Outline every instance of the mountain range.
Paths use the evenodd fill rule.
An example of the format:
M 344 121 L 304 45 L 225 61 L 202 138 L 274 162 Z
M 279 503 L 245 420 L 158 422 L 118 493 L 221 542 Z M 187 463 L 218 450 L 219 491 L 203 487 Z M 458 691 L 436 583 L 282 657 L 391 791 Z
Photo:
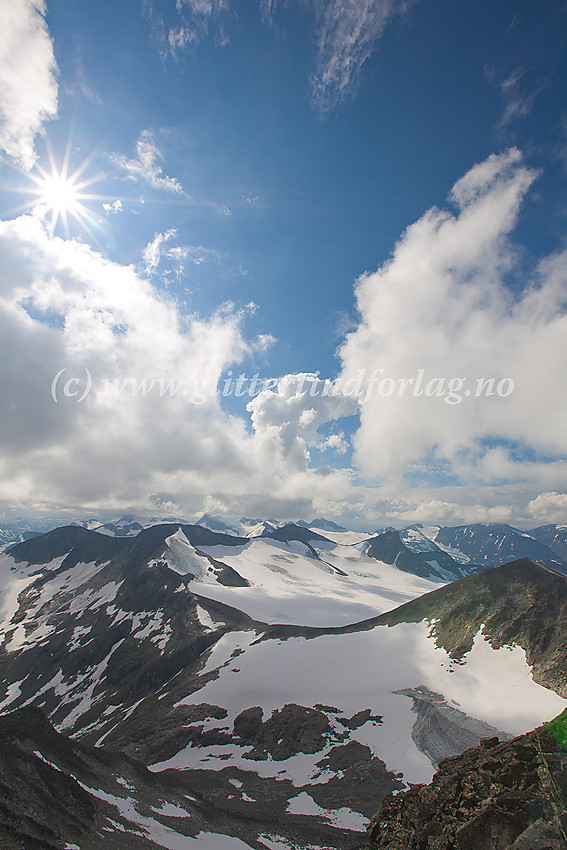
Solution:
M 505 742 L 556 716 L 567 707 L 567 577 L 562 570 L 526 557 L 482 570 L 428 529 L 414 528 L 365 536 L 307 524 L 267 525 L 258 536 L 235 535 L 196 524 L 157 523 L 123 536 L 72 524 L 18 543 L 0 557 L 0 722 L 7 742 L 2 753 L 8 802 L 0 812 L 0 837 L 7 847 L 35 846 L 124 847 L 268 848 L 355 847 L 364 841 L 364 828 L 384 798 L 431 779 L 438 766 L 488 737 Z M 40 794 L 42 781 L 66 801 L 50 816 L 49 794 Z M 19 810 L 16 790 L 29 779 Z
M 330 520 L 316 517 L 311 523 L 301 519 L 292 524 L 272 519 L 242 517 L 238 520 L 225 519 L 220 516 L 206 513 L 193 523 L 217 532 L 239 537 L 257 537 L 270 534 L 285 526 L 296 526 L 326 536 L 334 542 L 348 544 L 372 540 L 385 534 L 399 534 L 402 546 L 422 560 L 421 568 L 413 557 L 414 569 L 451 580 L 479 569 L 495 566 L 523 557 L 528 557 L 562 571 L 567 571 L 567 526 L 550 524 L 524 531 L 505 524 L 481 523 L 453 527 L 413 525 L 400 529 L 390 527 L 374 531 L 352 531 Z M 86 519 L 76 520 L 73 524 L 111 536 L 123 537 L 134 536 L 145 528 L 166 523 L 191 524 L 187 520 L 177 517 L 162 517 L 146 518 L 130 514 L 112 520 Z M 37 523 L 21 520 L 0 526 L 0 551 L 16 543 L 45 532 L 53 528 L 45 520 Z M 379 545 L 382 553 L 393 550 L 393 538 L 383 538 Z M 400 563 L 409 562 L 405 555 Z

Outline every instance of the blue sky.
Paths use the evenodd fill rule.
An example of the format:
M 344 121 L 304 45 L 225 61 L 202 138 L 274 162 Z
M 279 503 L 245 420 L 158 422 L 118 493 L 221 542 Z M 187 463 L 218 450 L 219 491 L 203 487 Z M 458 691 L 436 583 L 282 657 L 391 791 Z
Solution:
M 282 519 L 321 514 L 355 525 L 506 520 L 527 526 L 566 519 L 567 260 L 564 253 L 567 206 L 566 2 L 455 2 L 380 0 L 239 3 L 228 0 L 160 0 L 123 3 L 16 0 L 4 9 L 0 53 L 1 227 L 4 420 L 0 461 L 2 513 L 36 510 L 82 515 L 102 512 L 270 514 Z M 213 391 L 198 405 L 186 393 L 128 392 L 127 381 L 205 382 Z M 221 393 L 229 374 L 273 379 L 261 394 Z M 44 175 L 62 171 L 67 160 L 67 199 L 54 199 Z M 494 378 L 491 397 L 477 395 L 477 380 Z M 338 380 L 339 392 L 325 394 L 316 378 Z M 462 381 L 463 395 L 447 398 L 451 379 Z M 82 402 L 71 392 L 92 383 Z

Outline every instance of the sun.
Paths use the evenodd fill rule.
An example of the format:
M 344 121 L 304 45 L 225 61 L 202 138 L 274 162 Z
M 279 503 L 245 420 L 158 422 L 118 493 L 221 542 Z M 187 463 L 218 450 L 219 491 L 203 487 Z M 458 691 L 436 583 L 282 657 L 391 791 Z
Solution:
M 68 177 L 66 159 L 60 170 L 52 159 L 50 174 L 40 165 L 36 163 L 36 174 L 30 175 L 36 187 L 31 191 L 35 198 L 30 205 L 41 218 L 50 220 L 50 236 L 54 234 L 60 220 L 66 232 L 69 233 L 69 218 L 73 217 L 83 227 L 87 225 L 91 216 L 89 209 L 83 204 L 84 200 L 93 199 L 98 196 L 86 194 L 85 189 L 94 181 L 81 179 L 81 168 Z
M 100 162 L 100 145 L 95 146 L 84 155 L 80 146 L 73 146 L 71 129 L 62 157 L 55 156 L 50 140 L 46 136 L 43 163 L 38 159 L 31 170 L 13 166 L 24 179 L 11 189 L 21 195 L 25 196 L 25 201 L 9 210 L 14 214 L 31 214 L 41 221 L 50 238 L 61 237 L 82 239 L 85 235 L 88 241 L 104 252 L 108 246 L 108 220 L 101 211 L 122 211 L 122 201 L 140 202 L 140 198 L 119 196 L 114 191 L 111 195 L 93 191 L 95 184 L 107 186 L 112 178 Z M 71 160 L 76 161 L 71 168 Z
M 38 204 L 45 206 L 47 211 L 51 211 L 58 215 L 69 213 L 76 214 L 80 206 L 80 188 L 75 182 L 73 178 L 67 178 L 62 174 L 55 174 L 44 177 L 42 181 L 38 182 Z
M 92 171 L 92 161 L 95 151 L 83 158 L 75 170 L 70 170 L 71 148 L 71 135 L 62 161 L 58 162 L 47 139 L 46 143 L 48 160 L 45 167 L 37 161 L 32 171 L 25 173 L 27 180 L 32 182 L 32 186 L 22 187 L 17 190 L 28 195 L 28 200 L 19 209 L 32 212 L 43 221 L 51 237 L 55 236 L 56 230 L 63 231 L 69 238 L 71 221 L 80 229 L 88 232 L 89 236 L 97 241 L 96 231 L 100 230 L 101 218 L 91 207 L 108 200 L 107 195 L 92 194 L 92 185 L 105 178 L 105 174 L 100 171 L 91 176 L 85 176 L 87 171 Z

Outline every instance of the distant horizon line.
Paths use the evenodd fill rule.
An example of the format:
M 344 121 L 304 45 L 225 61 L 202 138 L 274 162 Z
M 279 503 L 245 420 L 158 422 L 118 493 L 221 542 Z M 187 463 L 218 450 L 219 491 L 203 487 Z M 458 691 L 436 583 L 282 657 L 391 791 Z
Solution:
M 567 529 L 567 524 L 540 520 L 535 524 L 522 523 L 517 525 L 504 521 L 466 521 L 447 523 L 436 521 L 423 522 L 418 520 L 402 524 L 394 522 L 356 527 L 343 522 L 323 517 L 316 517 L 310 522 L 302 518 L 290 519 L 236 517 L 236 515 L 203 513 L 196 518 L 177 517 L 170 514 L 158 515 L 126 513 L 107 516 L 93 514 L 73 519 L 63 514 L 54 514 L 43 516 L 27 515 L 23 512 L 20 516 L 10 517 L 4 515 L 0 517 L 0 530 L 2 525 L 15 526 L 22 522 L 31 525 L 35 523 L 39 526 L 50 525 L 52 529 L 63 526 L 79 525 L 84 522 L 99 522 L 101 527 L 127 520 L 134 522 L 142 521 L 139 525 L 164 523 L 171 524 L 179 523 L 189 525 L 206 525 L 201 521 L 205 517 L 215 518 L 226 524 L 248 525 L 252 528 L 263 523 L 273 524 L 279 527 L 304 524 L 322 531 L 332 531 L 316 524 L 316 520 L 323 522 L 332 523 L 345 529 L 343 533 L 349 532 L 375 534 L 391 530 L 399 531 L 411 528 L 455 528 L 469 526 L 504 526 L 524 532 L 550 525 L 562 529 Z M 41 528 L 43 533 L 51 529 Z M 244 518 L 250 522 L 243 523 Z M 232 527 L 233 532 L 238 530 Z

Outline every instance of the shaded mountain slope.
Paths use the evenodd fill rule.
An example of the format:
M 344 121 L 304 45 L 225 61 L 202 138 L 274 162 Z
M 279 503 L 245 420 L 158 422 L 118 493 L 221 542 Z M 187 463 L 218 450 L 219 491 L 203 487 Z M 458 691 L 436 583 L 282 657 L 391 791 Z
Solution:
M 182 834 L 195 835 L 205 824 L 214 822 L 214 813 L 205 805 L 199 804 L 190 786 L 181 776 L 177 786 L 152 774 L 141 764 L 122 754 L 89 747 L 73 742 L 56 732 L 39 709 L 25 708 L 0 718 L 0 845 L 5 850 L 25 848 L 60 848 L 72 845 L 87 849 L 151 848 L 159 846 L 148 840 L 149 827 L 156 834 L 170 832 L 171 818 L 160 818 L 159 811 L 164 802 L 185 812 L 182 824 L 178 819 L 174 822 Z
M 297 525 L 293 522 L 272 530 L 264 530 L 261 536 L 288 543 L 292 541 L 297 541 L 305 544 L 316 555 L 311 545 L 313 543 L 330 543 L 329 539 L 310 528 Z
M 134 538 L 112 538 L 77 527 L 65 527 L 11 548 L 11 556 L 24 566 L 14 616 L 5 623 L 0 641 L 3 682 L 10 702 L 15 708 L 30 700 L 38 704 L 64 729 L 85 731 L 91 724 L 111 727 L 124 717 L 135 703 L 182 671 L 189 675 L 195 662 L 229 630 L 253 628 L 256 623 L 243 613 L 220 602 L 199 599 L 187 589 L 193 574 L 180 574 L 165 564 L 166 540 L 178 527 L 166 525 L 149 527 Z M 201 563 L 203 571 L 228 584 L 235 581 L 224 566 L 192 549 L 194 560 Z M 198 527 L 186 526 L 187 534 L 200 542 L 225 537 Z M 212 617 L 216 623 L 213 629 L 207 623 Z
M 113 557 L 119 553 L 128 551 L 131 544 L 129 540 L 113 538 L 79 526 L 70 525 L 57 528 L 40 536 L 22 542 L 10 547 L 7 551 L 14 559 L 18 563 L 26 562 L 31 565 L 39 565 L 48 563 L 55 559 L 64 555 L 70 559 L 65 566 L 72 566 L 81 560 L 86 561 L 92 560 L 100 562 Z M 73 549 L 76 553 L 76 557 L 73 556 Z
M 396 566 L 400 570 L 419 576 L 427 578 L 433 577 L 446 581 L 460 578 L 466 573 L 461 564 L 422 535 L 421 545 L 418 551 L 407 545 L 402 539 L 400 532 L 391 529 L 371 538 L 366 543 L 362 544 L 367 555 L 379 561 Z
M 469 525 L 440 528 L 435 538 L 435 542 L 459 551 L 468 557 L 473 564 L 478 564 L 482 568 L 499 566 L 510 561 L 525 558 L 529 558 L 563 571 L 567 571 L 567 564 L 540 539 L 535 539 L 531 532 L 524 532 L 506 524 L 488 523 L 480 523 Z
M 135 537 L 125 538 L 112 537 L 75 525 L 63 526 L 40 536 L 12 546 L 6 551 L 18 562 L 26 561 L 30 564 L 44 564 L 64 554 L 70 558 L 66 565 L 70 567 L 73 563 L 93 561 L 99 563 L 105 559 L 128 553 L 132 556 L 132 560 L 136 562 L 156 556 L 168 537 L 180 528 L 193 546 L 212 546 L 216 545 L 241 546 L 247 543 L 247 539 L 213 531 L 201 526 L 165 523 L 153 525 L 140 531 Z
M 298 526 L 310 529 L 314 528 L 325 531 L 344 532 L 348 532 L 348 529 L 330 520 L 323 518 L 316 518 L 311 522 L 309 523 L 304 520 L 298 520 L 295 524 Z
M 567 563 L 567 526 L 561 526 L 549 524 L 529 530 L 529 534 L 542 544 L 543 544 L 553 551 L 563 562 Z
M 565 850 L 567 846 L 567 750 L 548 729 L 541 727 L 509 742 L 500 743 L 494 738 L 485 739 L 479 746 L 442 762 L 430 785 L 420 785 L 398 795 L 385 798 L 368 827 L 371 850 L 478 850 Z M 565 719 L 559 724 L 567 726 L 567 713 L 563 712 Z

